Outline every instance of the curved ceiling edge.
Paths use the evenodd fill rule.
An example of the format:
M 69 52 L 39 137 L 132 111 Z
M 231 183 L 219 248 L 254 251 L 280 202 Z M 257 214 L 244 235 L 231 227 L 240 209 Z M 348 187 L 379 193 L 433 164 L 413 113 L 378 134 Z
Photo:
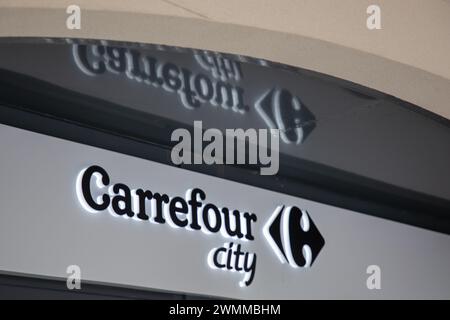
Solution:
M 450 109 L 447 104 L 450 99 L 450 80 L 423 70 L 369 53 L 321 40 L 290 34 L 240 25 L 230 24 L 195 18 L 113 11 L 102 11 L 87 9 L 82 13 L 86 22 L 82 29 L 76 31 L 66 29 L 64 17 L 59 8 L 42 7 L 36 8 L 7 6 L 0 4 L 0 37 L 65 37 L 103 39 L 134 42 L 152 43 L 191 48 L 203 49 L 264 59 L 322 73 L 356 83 L 380 91 L 416 105 L 450 120 Z M 128 21 L 125 25 L 116 21 Z

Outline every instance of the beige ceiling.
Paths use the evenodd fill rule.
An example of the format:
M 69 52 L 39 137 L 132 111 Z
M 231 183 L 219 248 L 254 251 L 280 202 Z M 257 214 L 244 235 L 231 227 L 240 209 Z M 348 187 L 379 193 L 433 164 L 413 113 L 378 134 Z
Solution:
M 315 70 L 365 85 L 419 105 L 446 118 L 450 118 L 450 2 L 445 0 L 242 0 L 103 0 L 99 1 L 79 0 L 61 1 L 41 0 L 0 0 L 0 36 L 44 36 L 100 38 L 165 44 L 206 49 L 252 56 Z M 82 30 L 68 30 L 65 26 L 65 8 L 70 4 L 78 4 L 82 10 Z M 381 6 L 382 29 L 370 31 L 366 27 L 366 7 L 371 4 L 377 4 Z

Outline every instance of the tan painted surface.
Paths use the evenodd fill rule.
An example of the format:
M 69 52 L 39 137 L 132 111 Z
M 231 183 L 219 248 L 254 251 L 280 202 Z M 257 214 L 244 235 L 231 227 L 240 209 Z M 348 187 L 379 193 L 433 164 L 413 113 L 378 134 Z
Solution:
M 60 1 L 40 0 L 0 0 L 0 36 L 34 36 L 91 38 L 156 43 L 242 54 L 284 63 L 318 71 L 365 85 L 413 103 L 450 119 L 450 2 L 446 0 L 265 0 L 106 0 L 97 1 L 81 0 Z M 68 30 L 65 25 L 67 15 L 65 10 L 68 4 L 78 4 L 82 9 L 82 30 Z M 382 30 L 369 31 L 366 27 L 366 9 L 369 4 L 377 4 L 381 6 Z

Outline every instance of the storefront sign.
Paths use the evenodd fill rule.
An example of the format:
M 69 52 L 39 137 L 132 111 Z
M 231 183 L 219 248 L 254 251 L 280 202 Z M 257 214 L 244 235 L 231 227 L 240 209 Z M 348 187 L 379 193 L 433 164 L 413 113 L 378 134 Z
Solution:
M 208 265 L 212 268 L 245 273 L 244 279 L 240 283 L 241 287 L 250 285 L 255 277 L 257 258 L 256 253 L 244 251 L 245 243 L 237 243 L 247 241 L 255 241 L 254 226 L 258 219 L 256 214 L 219 206 L 209 202 L 206 198 L 206 194 L 201 188 L 192 188 L 187 190 L 184 197 L 178 196 L 172 197 L 166 194 L 149 190 L 144 188 L 132 188 L 123 183 L 111 184 L 111 179 L 106 170 L 97 165 L 93 165 L 79 172 L 76 182 L 76 190 L 78 201 L 85 210 L 91 213 L 98 213 L 108 210 L 112 216 L 135 220 L 144 222 L 149 221 L 154 224 L 167 224 L 172 227 L 193 231 L 201 231 L 206 234 L 219 234 L 224 238 L 230 238 L 235 242 L 229 242 L 222 246 L 211 250 L 208 255 Z M 316 256 L 325 243 L 323 239 L 306 211 L 302 211 L 296 207 L 285 208 L 281 205 L 275 212 L 266 224 L 265 236 L 283 264 L 283 256 L 294 267 L 310 267 Z
M 65 279 L 67 267 L 74 264 L 80 267 L 83 281 L 142 288 L 235 298 L 285 298 L 289 299 L 322 298 L 449 298 L 450 237 L 446 235 L 230 181 L 11 127 L 0 125 L 0 143 L 5 151 L 0 154 L 0 272 Z M 371 265 L 379 265 L 382 276 L 382 289 L 373 291 L 366 286 L 367 269 Z

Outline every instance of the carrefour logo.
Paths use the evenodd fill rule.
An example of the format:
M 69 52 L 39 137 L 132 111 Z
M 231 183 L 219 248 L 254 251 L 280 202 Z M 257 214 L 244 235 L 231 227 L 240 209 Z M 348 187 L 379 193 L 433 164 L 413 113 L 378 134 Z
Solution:
M 262 95 L 262 97 L 256 101 L 255 108 L 268 127 L 272 129 L 279 129 L 281 141 L 287 144 L 301 144 L 316 126 L 316 119 L 312 113 L 301 100 L 299 97 L 294 95 L 286 89 L 274 88 Z
M 306 210 L 302 210 L 294 206 L 278 206 L 264 226 L 263 233 L 267 240 L 278 257 L 281 263 L 288 263 L 291 267 L 296 268 L 302 267 L 305 268 L 311 267 L 317 256 L 324 245 L 325 241 Z

